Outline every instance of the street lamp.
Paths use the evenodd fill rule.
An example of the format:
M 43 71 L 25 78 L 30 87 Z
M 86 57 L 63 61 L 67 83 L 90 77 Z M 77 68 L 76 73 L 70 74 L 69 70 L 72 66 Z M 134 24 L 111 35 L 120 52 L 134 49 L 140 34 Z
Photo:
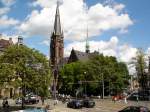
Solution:
M 85 77 L 84 75 L 85 80 L 84 85 L 85 83 L 84 88 L 85 86 L 85 95 L 87 95 L 86 90 L 86 77 L 87 72 L 84 72 Z
M 103 92 L 103 100 L 104 98 L 104 77 L 102 72 L 102 80 Z
M 99 82 L 102 82 L 102 99 L 104 99 L 104 76 L 102 72 L 100 76 L 102 79 L 103 80 Z
M 54 97 L 56 100 L 56 82 L 57 74 L 57 70 L 54 70 L 54 84 L 53 85 L 54 89 L 53 87 L 54 91 Z

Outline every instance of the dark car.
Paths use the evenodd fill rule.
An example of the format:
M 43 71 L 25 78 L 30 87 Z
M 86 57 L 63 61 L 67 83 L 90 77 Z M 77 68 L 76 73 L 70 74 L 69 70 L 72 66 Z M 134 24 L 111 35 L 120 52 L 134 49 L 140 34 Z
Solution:
M 134 101 L 138 100 L 143 101 L 149 101 L 150 99 L 150 98 L 149 94 L 142 92 L 136 92 L 131 94 L 130 94 L 127 99 L 130 100 L 134 100 Z
M 32 96 L 28 96 L 26 100 L 25 98 L 25 103 L 33 104 L 37 104 L 39 101 L 38 96 L 36 95 L 30 95 Z
M 71 108 L 78 109 L 83 107 L 83 101 L 81 100 L 72 100 L 67 103 L 67 107 Z
M 141 106 L 129 106 L 125 108 L 124 109 L 119 111 L 120 112 L 150 112 L 150 111 L 147 107 Z
M 95 106 L 95 102 L 91 99 L 87 99 L 83 100 L 83 106 L 87 108 L 93 108 Z

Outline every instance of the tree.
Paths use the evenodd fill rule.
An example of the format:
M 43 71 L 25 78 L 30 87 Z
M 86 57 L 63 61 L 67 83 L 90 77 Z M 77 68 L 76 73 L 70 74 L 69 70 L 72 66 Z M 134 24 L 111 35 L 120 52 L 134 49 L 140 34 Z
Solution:
M 80 62 L 73 62 L 75 63 L 68 64 L 63 67 L 60 72 L 59 79 L 59 84 L 58 84 L 60 87 L 59 92 L 65 93 L 68 94 L 75 95 L 76 90 L 80 87 L 79 81 L 84 78 L 82 76 L 83 73 L 81 67 L 82 69 L 82 63 Z
M 28 48 L 27 46 L 21 45 L 13 45 L 11 46 L 5 50 L 4 54 L 0 56 L 0 59 L 1 67 L 0 71 L 3 71 L 0 73 L 0 77 L 3 77 L 3 79 L 0 79 L 3 84 L 7 82 L 10 85 L 12 85 L 17 88 L 20 87 L 22 88 L 22 95 L 24 99 L 25 95 L 26 91 L 30 91 L 35 92 L 42 96 L 44 96 L 48 95 L 49 91 L 48 88 L 50 84 L 50 79 L 51 75 L 50 74 L 50 70 L 48 65 L 48 61 L 45 56 L 37 51 L 38 50 Z M 23 108 L 23 105 L 22 106 Z
M 145 58 L 145 54 L 143 50 L 142 49 L 138 49 L 136 53 L 136 57 L 134 59 L 134 63 L 137 73 L 138 82 L 139 82 L 141 89 L 144 89 L 146 86 L 146 76 L 145 78 L 146 74 L 145 69 L 147 68 L 146 65 Z
M 105 96 L 106 95 L 110 93 L 110 90 L 112 90 L 117 93 L 121 91 L 128 86 L 128 81 L 129 75 L 128 70 L 126 64 L 122 62 L 118 62 L 116 58 L 111 56 L 103 56 L 101 53 L 100 55 L 92 56 L 88 61 L 84 62 L 76 62 L 68 64 L 65 65 L 61 70 L 60 76 L 59 77 L 59 81 L 61 84 L 59 91 L 63 93 L 70 92 L 66 94 L 75 93 L 73 90 L 75 90 L 80 87 L 84 88 L 83 91 L 85 94 L 92 95 L 104 94 L 101 90 L 105 90 Z

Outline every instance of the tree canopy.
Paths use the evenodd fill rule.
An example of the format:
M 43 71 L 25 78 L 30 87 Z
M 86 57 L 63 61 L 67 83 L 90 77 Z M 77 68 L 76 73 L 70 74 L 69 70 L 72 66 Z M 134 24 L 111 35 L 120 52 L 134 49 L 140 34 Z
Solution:
M 21 87 L 25 87 L 26 89 L 26 91 L 30 91 L 35 92 L 42 96 L 44 96 L 48 95 L 48 88 L 50 84 L 50 80 L 51 76 L 50 71 L 48 64 L 48 61 L 45 56 L 38 51 L 34 49 L 28 48 L 27 46 L 21 45 L 13 45 L 9 47 L 8 47 L 0 57 L 0 84 L 1 86 L 10 85 L 16 88 Z
M 101 53 L 100 55 L 94 56 L 90 58 L 87 62 L 76 62 L 65 65 L 61 70 L 61 72 L 59 78 L 60 87 L 59 92 L 65 93 L 68 94 L 75 94 L 75 91 L 79 88 L 83 88 L 83 93 L 85 93 L 91 95 L 91 94 L 95 95 L 102 94 L 102 82 L 104 81 L 105 94 L 107 95 L 108 94 L 111 92 L 119 92 L 121 91 L 128 86 L 128 81 L 129 75 L 128 70 L 126 64 L 122 62 L 118 62 L 116 58 L 111 56 L 103 56 Z

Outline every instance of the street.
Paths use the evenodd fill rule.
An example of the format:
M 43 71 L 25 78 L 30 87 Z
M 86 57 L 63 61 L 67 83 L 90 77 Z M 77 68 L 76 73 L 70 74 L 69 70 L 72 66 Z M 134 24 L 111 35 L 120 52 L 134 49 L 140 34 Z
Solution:
M 50 110 L 47 112 L 116 112 L 126 107 L 126 106 L 133 105 L 140 105 L 148 107 L 150 107 L 150 102 L 143 102 L 145 101 L 140 102 L 128 101 L 128 102 L 126 105 L 122 99 L 122 101 L 118 101 L 114 103 L 114 102 L 109 99 L 101 100 L 103 99 L 96 99 L 94 100 L 96 104 L 97 105 L 93 108 L 89 108 L 75 109 L 67 108 L 66 103 L 62 103 L 60 100 L 57 105 L 54 106 L 53 103 L 54 105 L 54 101 L 50 99 L 46 100 L 44 105 L 44 107 L 40 101 L 39 103 L 34 105 L 31 105 L 29 106 L 42 107 L 44 108 L 46 105 L 50 105 Z M 9 105 L 11 106 L 10 108 L 14 106 L 17 106 L 14 101 L 15 100 L 10 100 L 9 98 Z M 0 105 L 2 108 L 2 100 L 0 100 Z

